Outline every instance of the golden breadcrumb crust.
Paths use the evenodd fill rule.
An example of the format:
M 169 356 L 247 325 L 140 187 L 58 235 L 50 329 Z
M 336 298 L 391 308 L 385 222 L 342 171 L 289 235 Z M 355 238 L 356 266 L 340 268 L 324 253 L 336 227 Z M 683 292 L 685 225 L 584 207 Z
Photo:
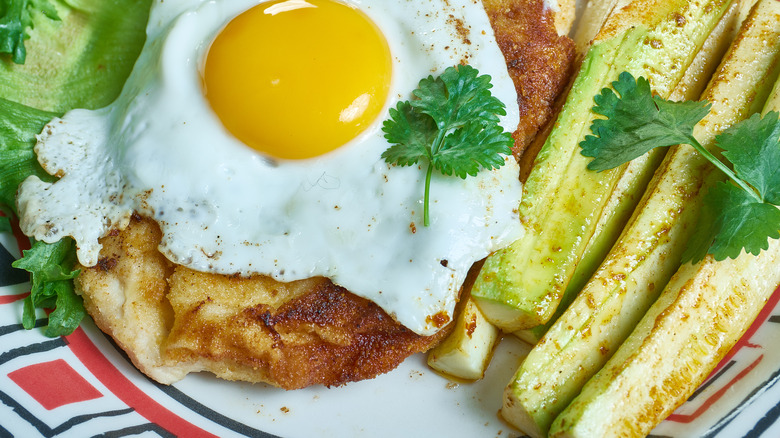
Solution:
M 575 67 L 576 51 L 574 43 L 567 35 L 559 35 L 555 21 L 556 14 L 550 9 L 545 9 L 544 0 L 483 0 L 482 2 L 493 28 L 497 43 L 505 58 L 510 76 L 514 83 L 518 97 L 517 102 L 520 112 L 520 120 L 517 130 L 514 134 L 515 142 L 514 154 L 519 158 L 525 148 L 534 138 L 539 130 L 554 117 L 555 101 L 566 88 Z
M 430 337 L 419 336 L 397 323 L 380 308 L 323 278 L 313 278 L 282 284 L 262 275 L 249 278 L 202 273 L 171 263 L 156 250 L 162 235 L 156 222 L 135 216 L 126 229 L 103 238 L 99 264 L 84 269 L 75 284 L 83 297 L 86 308 L 100 329 L 110 335 L 142 372 L 162 383 L 173 383 L 191 372 L 209 371 L 225 379 L 267 383 L 289 389 L 318 384 L 329 386 L 371 378 L 391 370 L 412 354 L 428 350 L 447 335 L 449 326 Z M 554 12 L 544 9 L 544 0 L 482 0 L 517 91 L 521 119 L 516 132 L 514 154 L 519 157 L 541 127 L 548 123 L 554 113 L 554 102 L 568 82 L 575 56 L 573 41 L 557 33 Z
M 427 350 L 447 334 L 447 328 L 430 337 L 419 336 L 395 321 L 374 303 L 354 295 L 324 278 L 312 278 L 283 284 L 263 275 L 246 278 L 197 272 L 181 266 L 173 266 L 156 249 L 162 235 L 155 221 L 135 217 L 126 229 L 102 239 L 103 249 L 100 261 L 95 267 L 84 269 L 77 280 L 77 288 L 83 296 L 86 308 L 100 329 L 112 336 L 140 370 L 159 382 L 171 384 L 190 372 L 209 371 L 225 379 L 267 383 L 287 389 L 295 389 L 317 384 L 329 386 L 372 378 L 393 369 L 409 355 Z

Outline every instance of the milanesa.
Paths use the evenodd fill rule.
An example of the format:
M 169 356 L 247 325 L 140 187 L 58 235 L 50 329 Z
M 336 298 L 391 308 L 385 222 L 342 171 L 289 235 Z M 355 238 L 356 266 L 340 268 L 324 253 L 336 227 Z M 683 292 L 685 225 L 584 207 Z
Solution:
M 409 355 L 429 349 L 447 335 L 446 321 L 438 321 L 443 328 L 432 336 L 420 336 L 398 323 L 374 303 L 354 295 L 324 278 L 312 278 L 283 284 L 263 276 L 244 277 L 203 273 L 170 263 L 157 249 L 161 236 L 159 228 L 155 222 L 135 215 L 128 227 L 104 237 L 98 265 L 83 269 L 76 283 L 88 311 L 100 329 L 112 336 L 140 370 L 160 383 L 173 383 L 191 372 L 209 371 L 224 379 L 267 383 L 287 389 L 295 389 L 317 384 L 332 386 L 370 378 L 393 369 Z M 558 30 L 568 28 L 567 19 L 573 6 L 551 9 L 541 0 L 520 1 L 484 0 L 484 4 L 517 92 L 521 118 L 515 135 L 516 154 L 520 154 L 541 126 L 550 119 L 554 100 L 567 83 L 575 56 L 573 43 Z

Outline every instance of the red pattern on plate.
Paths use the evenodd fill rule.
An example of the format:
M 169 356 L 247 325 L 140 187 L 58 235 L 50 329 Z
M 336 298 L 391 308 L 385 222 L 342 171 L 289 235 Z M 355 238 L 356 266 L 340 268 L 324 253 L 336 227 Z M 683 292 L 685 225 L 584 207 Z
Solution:
M 190 423 L 164 407 L 136 386 L 102 354 L 95 344 L 89 339 L 81 327 L 80 327 L 70 335 L 66 337 L 71 350 L 99 381 L 117 397 L 143 417 L 165 429 L 176 436 L 185 437 L 203 437 L 216 438 L 216 436 Z
M 114 396 L 147 420 L 154 423 L 176 436 L 216 438 L 216 436 L 194 425 L 155 401 L 112 364 L 80 327 L 75 332 L 65 338 L 69 348 L 76 357 Z M 22 389 L 48 410 L 72 403 L 81 402 L 104 396 L 78 373 L 64 359 L 56 359 L 52 361 L 30 365 L 12 372 L 7 375 Z M 22 234 L 18 226 L 18 220 L 12 218 L 11 223 L 14 236 L 20 251 L 30 248 L 29 239 Z M 30 294 L 26 293 L 0 296 L 0 305 L 10 304 L 23 299 Z
M 14 295 L 4 295 L 0 296 L 0 305 L 5 304 L 9 304 L 26 298 L 26 297 L 31 293 L 27 292 L 25 293 Z
M 30 365 L 9 373 L 8 377 L 46 409 L 51 410 L 65 405 L 100 398 L 102 394 L 77 372 L 64 359 L 57 359 L 52 361 Z
M 27 250 L 31 248 L 30 238 L 24 235 L 21 230 L 19 226 L 19 221 L 17 217 L 12 215 L 9 220 L 10 220 L 12 231 L 12 233 L 16 240 L 19 252 L 22 253 L 22 251 Z M 1 212 L 0 212 L 0 216 L 7 216 Z
M 717 390 L 713 395 L 708 398 L 691 414 L 672 414 L 667 417 L 667 421 L 672 421 L 680 423 L 690 423 L 697 419 L 701 415 L 705 413 L 712 405 L 722 398 L 729 389 L 735 384 L 741 380 L 753 370 L 762 360 L 764 356 L 761 355 L 754 361 L 740 372 L 740 373 Z
M 780 288 L 778 288 L 770 297 L 759 314 L 745 333 L 734 346 L 712 371 L 708 379 L 716 378 L 717 373 L 727 364 L 732 361 L 735 355 L 741 350 L 745 348 L 762 348 L 764 347 L 750 342 L 752 337 L 761 326 L 766 322 L 773 312 L 780 301 Z M 729 389 L 744 378 L 760 363 L 764 356 L 763 353 L 751 363 L 747 365 L 734 377 L 730 380 L 725 382 L 713 382 L 721 387 L 709 397 L 691 414 L 672 414 L 667 417 L 667 421 L 682 423 L 691 423 L 704 413 L 715 403 L 722 398 Z

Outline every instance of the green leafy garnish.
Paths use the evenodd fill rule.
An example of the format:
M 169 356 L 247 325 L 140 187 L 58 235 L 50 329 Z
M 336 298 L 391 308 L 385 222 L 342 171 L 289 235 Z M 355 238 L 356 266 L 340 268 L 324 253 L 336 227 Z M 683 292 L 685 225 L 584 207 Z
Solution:
M 71 239 L 67 239 L 53 244 L 36 241 L 30 250 L 24 251 L 23 258 L 14 262 L 12 266 L 29 271 L 31 275 L 31 294 L 25 299 L 22 318 L 23 326 L 28 329 L 35 328 L 35 308 L 56 309 L 49 316 L 49 321 L 44 333 L 48 336 L 57 336 L 71 334 L 85 314 L 81 299 L 74 292 L 72 279 L 79 273 L 72 270 L 75 259 L 75 249 Z M 0 98 L 0 206 L 6 206 L 14 214 L 16 192 L 20 183 L 31 174 L 47 181 L 53 181 L 54 177 L 47 174 L 40 166 L 34 154 L 35 136 L 55 114 L 31 108 Z
M 17 189 L 23 180 L 32 174 L 46 181 L 53 182 L 54 178 L 44 171 L 36 159 L 34 151 L 35 135 L 40 132 L 48 121 L 58 114 L 34 109 L 23 105 L 0 98 L 0 205 L 5 205 L 15 214 L 15 201 Z
M 13 267 L 26 270 L 31 273 L 31 294 L 25 299 L 22 322 L 26 329 L 34 328 L 36 319 L 35 308 L 55 309 L 49 316 L 49 323 L 45 330 L 45 335 L 53 337 L 72 333 L 86 314 L 80 297 L 75 294 L 72 280 L 79 274 L 80 270 L 73 270 L 75 263 L 74 242 L 70 239 L 63 239 L 53 244 L 41 242 L 35 242 L 30 250 L 25 250 L 22 258 L 12 263 Z
M 412 92 L 414 99 L 399 102 L 396 107 L 390 109 L 390 118 L 384 122 L 382 129 L 391 145 L 381 156 L 387 163 L 402 166 L 412 166 L 421 161 L 427 162 L 424 197 L 424 225 L 429 226 L 430 181 L 434 169 L 448 176 L 453 174 L 465 179 L 468 175 L 475 176 L 480 169 L 498 168 L 504 164 L 504 155 L 511 155 L 512 136 L 499 125 L 499 115 L 506 115 L 504 104 L 490 93 L 490 75 L 480 75 L 476 69 L 466 64 L 447 68 L 437 79 L 430 76 L 420 81 L 417 89 Z
M 757 114 L 729 128 L 716 138 L 716 142 L 723 151 L 722 155 L 733 164 L 733 173 L 740 178 L 736 185 L 728 182 L 719 182 L 706 193 L 702 210 L 702 220 L 682 257 L 699 260 L 695 256 L 703 251 L 710 253 L 718 260 L 737 257 L 742 249 L 755 255 L 768 247 L 767 238 L 780 238 L 780 211 L 775 206 L 780 204 L 780 174 L 777 167 L 780 163 L 780 125 L 777 112 L 770 112 L 763 119 Z
M 24 40 L 28 38 L 27 29 L 33 27 L 33 20 L 32 11 L 39 11 L 48 18 L 54 20 L 60 20 L 55 7 L 47 0 L 0 0 L 0 53 L 4 53 L 11 54 L 13 62 L 19 64 L 24 64 L 26 57 L 26 51 L 24 45 Z
M 637 81 L 628 72 L 623 72 L 613 84 L 614 90 L 620 94 L 619 98 L 611 88 L 604 88 L 600 94 L 594 97 L 595 105 L 593 111 L 608 118 L 594 120 L 590 129 L 595 135 L 586 136 L 580 144 L 583 155 L 596 158 L 586 166 L 591 170 L 601 171 L 616 167 L 642 155 L 656 147 L 663 147 L 695 141 L 692 134 L 694 126 L 709 112 L 710 105 L 705 102 L 672 102 L 653 95 L 648 81 L 641 76 Z
M 36 22 L 36 58 L 45 60 L 46 68 L 0 68 L 0 208 L 9 215 L 16 215 L 15 202 L 17 189 L 24 179 L 33 175 L 50 182 L 57 179 L 42 169 L 34 153 L 35 137 L 52 118 L 74 108 L 100 108 L 113 101 L 120 92 L 144 43 L 151 0 L 79 0 L 77 13 L 63 14 L 61 21 L 50 26 L 39 19 L 44 16 L 51 18 L 58 16 L 50 0 L 0 0 L 0 53 L 9 52 L 14 61 L 24 61 L 24 32 Z M 49 316 L 45 335 L 54 336 L 71 334 L 85 314 L 81 298 L 73 292 L 73 279 L 76 275 L 72 263 L 75 257 L 75 249 L 71 239 L 52 244 L 37 242 L 13 265 L 32 272 L 32 289 L 30 297 L 25 301 L 22 318 L 25 328 L 33 328 L 36 307 L 55 309 Z M 62 48 L 62 37 L 83 42 Z M 74 7 L 73 2 L 57 2 L 59 6 Z
M 648 81 L 641 77 L 635 80 L 631 74 L 623 71 L 612 85 L 614 89 L 605 88 L 595 98 L 594 112 L 607 118 L 594 120 L 591 126 L 592 135 L 588 135 L 580 144 L 583 156 L 594 157 L 587 169 L 599 171 L 611 169 L 642 155 L 653 148 L 684 144 L 691 145 L 704 157 L 729 177 L 730 182 L 719 182 L 705 194 L 699 223 L 682 257 L 682 261 L 698 262 L 709 253 L 717 260 L 737 257 L 743 250 L 754 255 L 768 247 L 768 238 L 780 238 L 780 189 L 780 118 L 777 112 L 770 112 L 763 118 L 757 114 L 732 126 L 716 137 L 715 144 L 723 150 L 724 163 L 700 144 L 693 136 L 694 126 L 707 115 L 711 106 L 706 102 L 676 102 L 653 96 Z
M 0 233 L 11 232 L 12 230 L 10 220 L 10 218 L 5 216 L 0 216 Z

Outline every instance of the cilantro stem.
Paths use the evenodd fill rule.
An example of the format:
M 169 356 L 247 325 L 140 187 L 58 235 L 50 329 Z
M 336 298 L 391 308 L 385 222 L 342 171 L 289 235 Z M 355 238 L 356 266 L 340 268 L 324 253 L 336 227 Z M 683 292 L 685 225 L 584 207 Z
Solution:
M 445 137 L 446 131 L 444 123 L 439 123 L 439 129 L 436 137 L 432 143 L 430 150 L 431 151 L 428 162 L 429 161 L 426 174 L 424 198 L 424 226 L 426 227 L 430 226 L 429 210 L 430 198 L 430 184 L 434 166 L 433 163 L 433 157 L 437 155 Z
M 698 142 L 693 136 L 689 136 L 689 144 L 697 151 L 709 161 L 724 173 L 741 188 L 751 195 L 750 196 L 760 203 L 764 202 L 758 194 L 753 189 L 734 173 L 732 169 L 731 169 Z
M 433 168 L 432 162 L 429 162 L 427 169 L 426 175 L 424 195 L 424 226 L 430 226 L 429 207 L 429 202 L 430 184 Z
M 434 168 L 444 176 L 457 176 L 463 179 L 474 175 L 481 169 L 496 169 L 505 163 L 501 155 L 511 155 L 514 140 L 509 132 L 505 132 L 498 117 L 506 114 L 505 105 L 490 93 L 490 75 L 479 75 L 476 69 L 467 65 L 448 67 L 439 77 L 428 76 L 420 81 L 417 89 L 413 90 L 411 100 L 398 102 L 395 108 L 389 110 L 390 118 L 383 122 L 382 130 L 390 146 L 381 155 L 388 165 L 415 166 L 421 171 L 427 160 L 424 195 L 423 226 L 430 226 L 430 187 Z

